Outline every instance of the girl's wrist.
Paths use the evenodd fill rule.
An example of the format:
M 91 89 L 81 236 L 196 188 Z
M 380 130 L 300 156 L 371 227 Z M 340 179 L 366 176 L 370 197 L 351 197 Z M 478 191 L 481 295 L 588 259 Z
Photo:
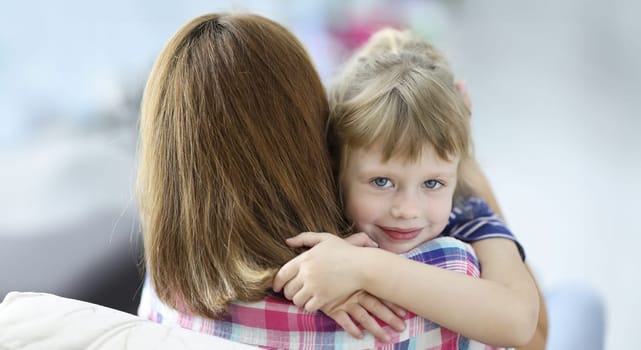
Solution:
M 361 289 L 371 293 L 372 292 L 372 288 L 381 274 L 381 268 L 383 263 L 384 265 L 386 251 L 379 248 L 367 247 L 359 249 L 360 253 L 357 258 L 358 262 L 359 276 L 358 284 L 360 285 Z

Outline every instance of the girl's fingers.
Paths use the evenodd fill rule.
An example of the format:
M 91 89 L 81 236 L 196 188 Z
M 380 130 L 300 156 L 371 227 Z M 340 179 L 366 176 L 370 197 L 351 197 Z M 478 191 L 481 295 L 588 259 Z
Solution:
M 390 308 L 378 298 L 366 293 L 361 293 L 359 296 L 359 304 L 368 312 L 387 324 L 391 327 L 398 332 L 402 332 L 405 328 L 405 324 L 403 320 Z
M 390 310 L 399 317 L 402 318 L 406 316 L 407 315 L 407 311 L 401 307 L 393 303 L 387 301 L 381 300 Z
M 312 247 L 318 244 L 327 239 L 329 239 L 336 236 L 327 233 L 311 232 L 304 232 L 292 237 L 287 239 L 286 242 L 290 247 Z
M 299 280 L 295 278 L 291 280 L 284 286 L 283 291 L 284 294 L 287 299 L 292 300 L 294 297 L 299 291 L 303 286 L 303 284 L 299 282 Z
M 297 292 L 291 299 L 291 300 L 296 306 L 300 307 L 304 307 L 307 303 L 312 297 L 313 296 L 311 293 L 307 293 L 306 289 L 304 288 L 303 288 Z
M 340 310 L 327 316 L 330 317 L 344 329 L 347 333 L 356 338 L 361 339 L 364 335 L 363 333 L 357 326 L 345 311 Z
M 299 261 L 298 256 L 285 264 L 277 273 L 272 283 L 272 289 L 276 292 L 280 292 L 283 287 L 298 274 L 299 266 Z
M 378 247 L 378 244 L 369 237 L 366 233 L 362 232 L 351 235 L 344 240 L 355 246 L 364 247 Z
M 347 311 L 350 317 L 354 320 L 358 322 L 362 327 L 373 335 L 377 339 L 382 342 L 388 343 L 393 339 L 363 307 L 358 304 L 351 304 Z
M 305 306 L 305 310 L 309 312 L 314 312 L 320 310 L 323 306 L 319 299 L 313 296 L 306 302 Z

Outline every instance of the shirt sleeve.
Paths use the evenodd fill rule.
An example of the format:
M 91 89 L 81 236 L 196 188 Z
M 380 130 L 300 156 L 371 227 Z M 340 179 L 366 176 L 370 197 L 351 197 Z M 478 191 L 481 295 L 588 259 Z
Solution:
M 447 236 L 455 238 L 465 242 L 473 242 L 490 238 L 501 238 L 508 239 L 515 242 L 520 255 L 523 261 L 525 261 L 525 254 L 524 249 L 502 219 L 494 213 L 487 203 L 481 197 L 471 196 L 456 202 L 450 214 L 449 221 L 441 236 Z

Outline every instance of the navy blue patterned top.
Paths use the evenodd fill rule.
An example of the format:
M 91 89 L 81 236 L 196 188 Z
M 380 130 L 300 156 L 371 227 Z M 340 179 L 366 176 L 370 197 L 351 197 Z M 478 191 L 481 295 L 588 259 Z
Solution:
M 440 236 L 446 236 L 453 237 L 465 242 L 473 242 L 489 238 L 504 238 L 514 241 L 524 262 L 525 260 L 525 253 L 523 248 L 514 235 L 509 229 L 504 221 L 496 214 L 492 210 L 481 197 L 471 196 L 457 202 L 456 201 L 450 214 L 449 221 L 447 225 Z

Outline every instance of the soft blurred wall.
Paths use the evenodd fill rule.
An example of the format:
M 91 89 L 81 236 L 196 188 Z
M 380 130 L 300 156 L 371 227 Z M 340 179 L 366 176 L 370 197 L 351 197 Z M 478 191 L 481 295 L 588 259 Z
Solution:
M 602 296 L 607 308 L 607 349 L 641 348 L 641 340 L 633 335 L 641 322 L 640 277 L 635 259 L 641 245 L 641 229 L 634 219 L 640 207 L 636 200 L 641 197 L 641 119 L 637 108 L 641 93 L 637 83 L 641 77 L 641 25 L 637 19 L 641 6 L 632 0 L 596 1 L 571 0 L 526 2 L 453 0 L 449 1 L 249 1 L 113 1 L 96 3 L 74 0 L 40 1 L 4 3 L 0 8 L 0 240 L 42 242 L 47 249 L 57 249 L 50 236 L 78 231 L 64 241 L 70 270 L 79 264 L 70 257 L 89 260 L 93 254 L 79 254 L 84 249 L 101 249 L 82 240 L 97 234 L 115 250 L 127 249 L 113 244 L 119 240 L 125 248 L 137 232 L 134 192 L 137 107 L 145 80 L 154 58 L 173 32 L 188 19 L 206 12 L 224 10 L 259 12 L 288 26 L 306 43 L 324 80 L 328 82 L 348 51 L 378 25 L 408 26 L 429 38 L 445 51 L 459 77 L 467 81 L 473 102 L 473 123 L 478 157 L 491 179 L 509 223 L 526 247 L 529 260 L 546 290 L 576 280 L 591 286 Z M 31 280 L 45 281 L 25 263 L 44 253 L 35 249 L 11 255 L 11 266 L 0 267 L 0 292 L 26 286 L 45 288 Z M 51 275 L 49 279 L 74 289 L 73 278 L 61 279 Z

